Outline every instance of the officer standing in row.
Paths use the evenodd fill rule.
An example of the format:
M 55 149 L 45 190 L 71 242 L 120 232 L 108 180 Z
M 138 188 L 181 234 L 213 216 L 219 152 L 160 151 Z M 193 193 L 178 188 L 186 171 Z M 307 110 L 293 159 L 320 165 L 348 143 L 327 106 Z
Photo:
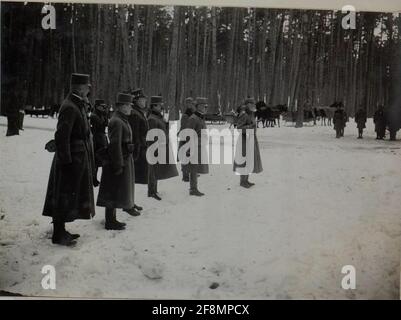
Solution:
M 196 133 L 198 144 L 197 142 L 198 156 L 192 163 L 191 159 L 188 164 L 184 166 L 184 170 L 188 170 L 189 174 L 190 189 L 189 194 L 195 196 L 202 196 L 205 194 L 198 190 L 198 174 L 205 174 L 209 173 L 209 168 L 208 163 L 202 163 L 202 154 L 207 154 L 207 145 L 203 145 L 203 140 L 207 141 L 207 139 L 202 139 L 202 135 L 207 134 L 201 130 L 206 129 L 206 124 L 204 118 L 208 105 L 207 99 L 202 97 L 197 97 L 195 105 L 195 111 L 189 118 L 186 127 L 188 129 L 192 129 Z
M 254 173 L 259 173 L 263 171 L 259 147 L 256 132 L 256 124 L 255 115 L 256 109 L 255 100 L 249 96 L 241 107 L 237 122 L 237 128 L 240 132 L 241 135 L 238 139 L 237 146 L 235 154 L 234 171 L 240 173 L 240 187 L 249 188 L 256 184 L 249 182 L 249 174 Z M 253 152 L 253 162 L 252 171 L 247 170 L 249 163 L 247 163 L 247 159 L 249 158 L 248 151 Z M 249 136 L 247 130 L 252 130 L 253 140 L 254 140 L 253 145 L 250 146 L 251 141 Z M 245 158 L 244 163 L 237 163 L 240 158 Z
M 187 128 L 188 121 L 191 116 L 195 111 L 195 104 L 193 98 L 189 97 L 185 100 L 185 110 L 183 114 L 182 115 L 180 123 L 180 131 Z M 182 180 L 185 182 L 189 182 L 189 176 L 188 167 L 184 165 L 181 165 L 181 169 L 183 177 Z M 187 142 L 185 141 L 179 141 L 179 148 Z
M 133 97 L 130 94 L 121 93 L 117 94 L 116 109 L 111 118 L 108 127 L 109 145 L 108 149 L 109 157 L 109 161 L 103 167 L 102 174 L 97 202 L 97 206 L 105 207 L 105 226 L 106 230 L 121 230 L 125 229 L 125 224 L 117 221 L 116 216 L 116 209 L 130 209 L 134 207 L 135 173 L 133 156 L 132 155 L 134 150 L 133 137 L 131 127 L 128 121 L 128 117 L 131 113 Z
M 136 89 L 131 92 L 133 99 L 133 104 L 131 112 L 128 118 L 133 134 L 134 144 L 134 154 L 133 152 L 135 168 L 135 184 L 148 184 L 148 163 L 146 157 L 147 144 L 146 140 L 146 136 L 149 129 L 149 126 L 147 118 L 147 98 L 142 89 Z M 126 211 L 128 213 L 133 216 L 139 216 L 143 208 L 135 203 L 134 207 Z
M 158 192 L 158 180 L 165 180 L 179 175 L 175 164 L 168 164 L 173 154 L 170 152 L 169 141 L 169 124 L 164 120 L 163 113 L 163 98 L 160 96 L 152 96 L 150 102 L 150 109 L 148 117 L 149 130 L 156 129 L 162 130 L 164 133 L 165 141 L 156 141 L 150 144 L 156 143 L 158 146 L 158 151 L 163 151 L 166 156 L 163 163 L 149 164 L 148 171 L 149 169 L 148 180 L 148 196 L 160 201 L 161 198 Z
M 337 108 L 335 112 L 334 111 L 333 120 L 334 128 L 336 132 L 336 138 L 339 138 L 344 136 L 344 131 L 346 118 L 346 114 L 345 114 L 343 109 L 342 109 L 340 104 L 337 104 Z
M 90 121 L 93 138 L 93 143 L 95 159 L 95 185 L 98 185 L 97 176 L 98 168 L 102 167 L 102 163 L 103 159 L 102 154 L 105 153 L 108 145 L 108 141 L 106 133 L 106 129 L 108 125 L 109 120 L 108 115 L 108 108 L 103 99 L 96 99 L 94 105 L 94 109 L 90 116 Z
M 52 217 L 53 223 L 52 243 L 66 246 L 73 246 L 80 235 L 68 233 L 65 228 L 65 223 L 74 221 L 78 219 L 89 219 L 95 215 L 95 210 L 93 188 L 93 169 L 94 155 L 91 146 L 91 140 L 90 125 L 87 116 L 86 104 L 90 90 L 89 75 L 73 73 L 70 80 L 70 92 L 61 105 L 54 142 L 55 146 L 55 155 L 52 164 L 43 212 L 44 216 Z
M 374 118 L 375 130 L 377 135 L 376 139 L 381 140 L 382 140 L 385 138 L 386 126 L 386 117 L 384 107 L 383 105 L 380 105 L 376 112 L 375 111 Z
M 361 107 L 356 113 L 355 116 L 355 122 L 357 123 L 358 133 L 358 139 L 362 139 L 363 137 L 363 129 L 366 128 L 367 116 L 367 114 L 365 110 Z

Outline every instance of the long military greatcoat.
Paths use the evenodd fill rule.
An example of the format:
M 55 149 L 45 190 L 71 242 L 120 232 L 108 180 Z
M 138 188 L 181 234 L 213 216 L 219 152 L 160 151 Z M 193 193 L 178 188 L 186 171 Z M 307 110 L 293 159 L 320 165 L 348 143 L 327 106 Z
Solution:
M 344 129 L 346 120 L 345 118 L 345 114 L 343 110 L 339 109 L 334 112 L 333 120 L 334 128 L 335 130 L 339 130 Z
M 191 129 L 195 131 L 198 141 L 197 148 L 198 154 L 197 161 L 193 161 L 196 163 L 189 162 L 187 165 L 182 164 L 183 170 L 190 172 L 195 172 L 201 174 L 205 174 L 209 173 L 209 169 L 208 160 L 206 163 L 202 163 L 202 154 L 207 155 L 207 145 L 202 144 L 202 135 L 205 135 L 207 133 L 202 133 L 202 129 L 206 129 L 206 124 L 203 115 L 198 112 L 194 112 L 189 118 L 186 124 L 186 129 Z M 203 139 L 206 140 L 208 139 Z
M 179 175 L 175 163 L 169 164 L 172 154 L 169 143 L 169 126 L 167 122 L 165 122 L 161 114 L 153 111 L 148 116 L 149 129 L 159 129 L 163 131 L 165 135 L 166 139 L 166 144 L 160 144 L 158 148 L 165 148 L 166 159 L 166 164 L 161 164 L 157 163 L 157 164 L 150 165 L 150 170 L 154 170 L 155 176 L 157 180 L 168 179 Z M 150 144 L 157 143 L 157 142 L 150 142 Z
M 86 112 L 85 102 L 77 95 L 70 93 L 62 104 L 59 115 L 55 136 L 56 152 L 52 163 L 45 202 L 43 213 L 44 216 L 49 216 L 66 222 L 70 222 L 79 219 L 89 219 L 95 215 L 95 210 L 93 188 L 93 166 L 94 158 L 89 123 Z
M 386 125 L 386 115 L 384 110 L 382 109 L 378 109 L 375 113 L 374 115 L 375 131 L 378 133 L 384 134 L 385 133 Z
M 233 165 L 234 171 L 238 171 L 238 168 L 244 168 L 247 166 L 247 162 L 245 160 L 242 164 L 242 157 L 246 159 L 247 157 L 247 145 L 251 142 L 249 134 L 245 129 L 253 129 L 253 133 L 254 143 L 254 147 L 253 152 L 254 160 L 252 172 L 244 173 L 242 174 L 258 173 L 262 172 L 263 168 L 260 153 L 258 142 L 256 134 L 256 127 L 255 120 L 254 116 L 243 111 L 239 116 L 237 122 L 237 129 L 240 130 L 240 137 L 238 137 L 237 146 L 235 151 L 234 166 Z M 236 159 L 241 159 L 241 163 L 237 163 Z
M 109 123 L 108 129 L 109 143 L 108 151 L 109 155 L 109 160 L 103 167 L 102 174 L 97 202 L 97 206 L 111 208 L 131 209 L 134 205 L 135 175 L 134 162 L 132 154 L 133 150 L 133 137 L 131 128 L 128 122 L 128 117 L 118 111 L 115 111 Z M 120 169 L 122 169 L 121 173 L 117 174 Z
M 135 166 L 135 183 L 142 184 L 148 184 L 148 163 L 146 157 L 147 146 L 146 137 L 149 127 L 148 121 L 146 117 L 142 111 L 138 107 L 134 106 L 132 112 L 128 118 L 133 134 L 133 138 L 135 146 L 134 160 Z

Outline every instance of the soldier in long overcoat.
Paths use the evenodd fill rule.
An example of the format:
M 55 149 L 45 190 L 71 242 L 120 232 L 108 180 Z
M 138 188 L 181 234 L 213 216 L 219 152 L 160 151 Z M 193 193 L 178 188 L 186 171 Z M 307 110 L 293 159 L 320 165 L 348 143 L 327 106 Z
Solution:
M 335 112 L 334 111 L 333 120 L 334 128 L 336 132 L 336 138 L 338 138 L 342 137 L 344 133 L 345 121 L 345 115 L 343 109 L 338 105 L 337 104 L 337 108 Z
M 97 180 L 97 176 L 98 168 L 102 167 L 103 159 L 103 155 L 106 151 L 108 145 L 108 141 L 106 133 L 106 129 L 108 125 L 109 118 L 108 117 L 108 108 L 103 99 L 96 99 L 94 105 L 94 110 L 91 114 L 90 119 L 91 129 L 93 137 L 93 144 L 95 159 L 95 174 L 96 180 L 94 181 L 95 185 L 99 183 Z
M 93 188 L 93 172 L 92 165 L 94 156 L 91 144 L 90 124 L 87 117 L 86 102 L 90 87 L 88 75 L 80 74 L 71 74 L 71 90 L 61 106 L 55 136 L 55 155 L 52 164 L 44 207 L 42 215 L 52 217 L 54 230 L 53 231 L 52 242 L 60 245 L 71 246 L 76 243 L 75 239 L 80 236 L 77 234 L 71 234 L 65 230 L 65 223 L 80 219 L 89 219 L 95 215 L 95 210 Z
M 187 128 L 187 124 L 190 117 L 195 111 L 195 104 L 193 98 L 189 97 L 185 100 L 185 109 L 183 114 L 182 115 L 180 123 L 180 131 Z M 189 173 L 187 169 L 187 166 L 183 165 L 181 165 L 181 169 L 183 177 L 182 180 L 185 182 L 189 182 Z M 187 142 L 184 139 L 183 141 L 179 141 L 179 148 Z
M 164 163 L 149 164 L 148 196 L 160 200 L 162 199 L 158 193 L 157 184 L 158 180 L 163 180 L 178 176 L 178 172 L 175 163 L 170 164 L 170 160 L 173 160 L 169 142 L 169 124 L 164 119 L 162 114 L 163 106 L 163 100 L 161 96 L 152 96 L 150 102 L 150 111 L 148 116 L 149 130 L 158 129 L 164 133 L 164 141 L 158 141 L 150 142 L 150 144 L 156 144 L 158 149 L 156 153 L 161 152 L 166 155 L 165 159 L 161 159 Z
M 384 106 L 381 105 L 377 110 L 374 115 L 374 118 L 373 118 L 375 126 L 375 129 L 377 136 L 376 140 L 377 139 L 381 140 L 384 139 L 385 135 L 386 127 L 386 117 L 385 113 Z
M 109 160 L 103 167 L 102 174 L 97 202 L 98 206 L 105 207 L 105 228 L 108 230 L 121 230 L 125 229 L 125 224 L 117 221 L 116 216 L 116 209 L 129 209 L 134 207 L 135 173 L 133 156 L 134 148 L 132 131 L 128 121 L 128 117 L 131 111 L 132 105 L 132 97 L 130 94 L 120 93 L 117 95 L 116 110 L 110 120 L 108 128 L 109 144 L 108 148 Z
M 133 104 L 131 112 L 128 118 L 133 134 L 134 146 L 134 153 L 133 153 L 135 169 L 135 184 L 148 184 L 148 163 L 146 157 L 147 144 L 146 137 L 149 127 L 148 121 L 146 116 L 147 110 L 147 98 L 142 89 L 136 89 L 131 92 L 133 99 Z M 135 203 L 134 207 L 125 211 L 133 216 L 139 216 L 143 208 Z
M 355 122 L 357 123 L 358 133 L 358 139 L 362 139 L 363 137 L 363 131 L 365 127 L 366 129 L 367 114 L 365 110 L 361 107 L 355 114 Z
M 206 124 L 204 118 L 208 104 L 207 99 L 203 97 L 196 98 L 195 106 L 196 110 L 189 118 L 186 125 L 186 129 L 192 130 L 195 139 L 197 139 L 197 144 L 192 144 L 193 147 L 187 152 L 187 156 L 189 156 L 189 163 L 184 165 L 184 170 L 188 170 L 190 186 L 189 194 L 195 196 L 202 196 L 205 194 L 198 190 L 198 174 L 205 174 L 209 173 L 209 166 L 207 160 L 207 141 Z M 195 159 L 195 146 L 197 149 L 197 156 Z M 190 144 L 194 141 L 189 141 Z
M 248 97 L 245 101 L 238 116 L 237 125 L 237 129 L 240 130 L 240 136 L 238 137 L 237 146 L 235 152 L 234 166 L 233 167 L 235 172 L 240 175 L 240 186 L 247 188 L 253 187 L 254 183 L 249 182 L 249 174 L 254 173 L 259 173 L 263 171 L 263 168 L 260 153 L 256 132 L 256 122 L 254 114 L 256 110 L 255 102 L 253 98 Z M 253 163 L 252 170 L 249 170 L 247 159 L 249 158 L 248 151 L 253 153 Z M 251 138 L 253 138 L 253 149 L 251 143 Z M 244 157 L 246 161 L 239 161 Z

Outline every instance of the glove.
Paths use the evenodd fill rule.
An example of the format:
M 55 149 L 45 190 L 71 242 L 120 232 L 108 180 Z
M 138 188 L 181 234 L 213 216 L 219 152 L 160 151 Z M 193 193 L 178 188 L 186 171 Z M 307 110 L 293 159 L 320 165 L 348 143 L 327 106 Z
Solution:
M 93 181 L 93 185 L 94 187 L 98 187 L 100 184 L 100 182 L 96 179 L 98 178 L 94 178 Z
M 48 152 L 52 153 L 56 152 L 56 147 L 55 140 L 50 140 L 47 144 L 46 142 L 45 148 Z

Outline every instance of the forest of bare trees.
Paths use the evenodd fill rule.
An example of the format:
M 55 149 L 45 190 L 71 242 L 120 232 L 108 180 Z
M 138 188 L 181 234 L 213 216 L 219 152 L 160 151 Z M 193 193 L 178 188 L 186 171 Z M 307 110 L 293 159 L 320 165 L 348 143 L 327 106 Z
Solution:
M 148 95 L 163 94 L 171 110 L 170 117 L 176 120 L 179 108 L 187 96 L 205 96 L 209 98 L 211 112 L 225 112 L 234 108 L 247 94 L 271 104 L 288 104 L 291 108 L 309 98 L 314 105 L 328 105 L 336 101 L 343 101 L 350 115 L 362 105 L 371 116 L 378 104 L 393 104 L 396 84 L 394 80 L 397 64 L 401 59 L 400 49 L 401 41 L 401 17 L 391 13 L 357 13 L 356 30 L 344 30 L 341 26 L 343 13 L 331 11 L 268 9 L 145 6 L 141 5 L 56 4 L 57 24 L 55 30 L 42 30 L 41 24 L 43 4 L 1 3 L 2 27 L 2 111 L 23 104 L 39 106 L 60 103 L 67 93 L 70 72 L 90 73 L 93 87 L 92 98 L 103 98 L 110 103 L 114 101 L 116 92 L 142 86 Z

